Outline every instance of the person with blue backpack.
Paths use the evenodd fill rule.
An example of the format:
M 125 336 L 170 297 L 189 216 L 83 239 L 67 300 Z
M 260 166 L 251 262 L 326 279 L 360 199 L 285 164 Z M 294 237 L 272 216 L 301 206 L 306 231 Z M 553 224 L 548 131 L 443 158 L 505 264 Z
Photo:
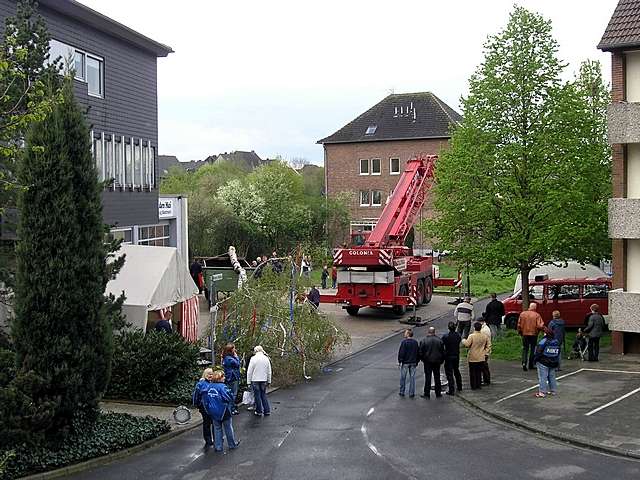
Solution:
M 212 368 L 206 368 L 203 372 L 202 377 L 196 384 L 192 397 L 192 404 L 198 409 L 202 416 L 203 421 L 202 425 L 203 435 L 206 448 L 214 445 L 212 433 L 212 420 L 205 409 L 203 401 L 203 395 L 205 395 L 212 384 L 214 372 Z
M 560 342 L 555 338 L 554 333 L 551 329 L 544 327 L 544 336 L 537 345 L 535 350 L 534 359 L 537 369 L 539 381 L 539 390 L 534 396 L 538 398 L 543 398 L 549 395 L 554 395 L 557 393 L 556 370 L 559 364 L 560 350 Z

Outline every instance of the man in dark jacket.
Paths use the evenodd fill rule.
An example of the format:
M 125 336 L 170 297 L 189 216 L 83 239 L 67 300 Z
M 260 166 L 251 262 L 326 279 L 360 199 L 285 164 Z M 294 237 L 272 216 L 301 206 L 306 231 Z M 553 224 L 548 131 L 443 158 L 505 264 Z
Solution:
M 588 325 L 583 331 L 589 335 L 588 342 L 588 361 L 598 361 L 599 353 L 599 345 L 600 337 L 604 334 L 605 326 L 604 318 L 600 313 L 598 304 L 594 304 L 590 306 L 591 313 L 588 318 Z
M 458 391 L 462 391 L 462 381 L 461 374 L 459 369 L 461 336 L 456 331 L 456 326 L 454 322 L 449 322 L 448 327 L 449 332 L 442 337 L 442 341 L 444 346 L 444 355 L 445 353 L 444 368 L 448 383 L 448 390 L 447 395 L 454 395 L 456 387 Z
M 425 380 L 425 384 L 423 398 L 430 398 L 431 382 L 431 377 L 433 374 L 435 393 L 436 397 L 441 397 L 440 365 L 444 362 L 444 346 L 442 340 L 436 336 L 434 327 L 429 327 L 428 333 L 426 337 L 422 339 L 419 345 L 419 355 L 424 364 Z
M 308 301 L 313 305 L 316 309 L 319 308 L 320 300 L 320 293 L 318 289 L 313 284 L 307 296 Z
M 413 398 L 415 395 L 415 373 L 418 361 L 419 361 L 419 346 L 417 341 L 413 337 L 413 330 L 407 328 L 404 333 L 404 338 L 400 346 L 398 353 L 398 361 L 401 371 L 399 396 L 404 397 L 405 395 L 405 388 L 407 373 L 409 376 L 409 397 Z
M 504 316 L 505 312 L 504 306 L 502 302 L 497 299 L 496 293 L 491 293 L 491 301 L 487 305 L 485 309 L 485 320 L 491 330 L 492 338 L 496 338 L 499 327 L 502 322 L 502 317 Z
M 557 370 L 560 371 L 562 354 L 564 350 L 565 330 L 565 324 L 564 320 L 560 317 L 560 313 L 557 309 L 552 312 L 552 320 L 549 322 L 548 327 L 552 332 L 554 337 L 558 342 L 560 346 L 560 354 L 558 360 Z

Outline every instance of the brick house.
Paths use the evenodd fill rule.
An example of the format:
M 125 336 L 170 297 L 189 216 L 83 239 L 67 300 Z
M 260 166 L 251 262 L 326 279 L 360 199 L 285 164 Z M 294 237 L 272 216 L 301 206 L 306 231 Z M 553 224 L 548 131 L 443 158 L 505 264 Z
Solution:
M 609 327 L 612 331 L 612 353 L 640 353 L 640 0 L 620 0 L 598 45 L 599 49 L 612 54 L 612 102 L 608 109 L 608 132 L 609 142 L 612 146 L 612 197 L 609 201 L 609 235 L 612 239 L 613 289 L 609 295 Z
M 351 227 L 352 232 L 370 231 L 380 216 L 387 198 L 395 187 L 406 162 L 416 154 L 438 154 L 440 150 L 448 145 L 451 126 L 459 123 L 462 117 L 431 92 L 392 94 L 331 135 L 318 141 L 324 148 L 325 186 L 328 197 L 335 197 L 345 191 L 350 197 Z M 415 248 L 423 248 L 422 241 L 418 235 L 414 244 Z M 428 216 L 429 200 L 422 214 Z

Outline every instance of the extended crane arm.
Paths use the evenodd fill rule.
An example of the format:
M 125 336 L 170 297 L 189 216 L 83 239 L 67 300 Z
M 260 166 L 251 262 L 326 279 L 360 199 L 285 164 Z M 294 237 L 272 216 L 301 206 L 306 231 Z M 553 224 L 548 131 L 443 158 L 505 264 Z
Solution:
M 366 242 L 366 246 L 380 248 L 394 246 L 402 246 L 424 203 L 427 192 L 433 183 L 434 167 L 437 155 L 427 155 L 425 156 L 417 156 L 409 160 L 404 170 L 377 223 Z

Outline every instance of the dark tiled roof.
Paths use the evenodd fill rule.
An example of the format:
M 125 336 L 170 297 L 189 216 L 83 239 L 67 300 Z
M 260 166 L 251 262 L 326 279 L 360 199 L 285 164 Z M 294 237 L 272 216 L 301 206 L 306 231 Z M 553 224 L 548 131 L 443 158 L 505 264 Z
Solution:
M 377 141 L 403 139 L 441 138 L 450 138 L 450 124 L 456 124 L 463 120 L 461 116 L 432 93 L 428 92 L 395 94 L 390 95 L 333 134 L 318 141 L 319 144 L 343 143 Z
M 253 151 L 233 151 L 235 152 L 224 153 L 217 156 L 211 163 L 215 161 L 223 161 L 231 163 L 244 168 L 253 169 L 260 166 L 265 162 Z M 207 161 L 210 161 L 208 157 Z
M 180 166 L 179 162 L 176 156 L 166 155 L 157 155 L 157 165 L 159 174 L 162 178 L 168 174 L 169 170 L 172 166 Z
M 608 51 L 619 48 L 623 48 L 636 47 L 640 46 L 640 0 L 619 0 L 618 4 L 614 11 L 600 42 L 597 47 L 604 51 Z

